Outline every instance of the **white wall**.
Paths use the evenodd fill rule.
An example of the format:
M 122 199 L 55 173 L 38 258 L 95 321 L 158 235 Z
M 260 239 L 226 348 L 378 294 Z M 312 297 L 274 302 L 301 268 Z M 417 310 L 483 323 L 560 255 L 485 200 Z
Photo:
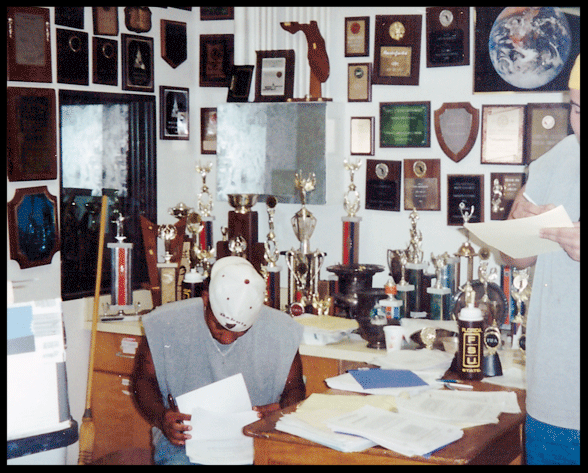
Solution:
M 458 228 L 446 226 L 446 174 L 483 174 L 485 185 L 484 199 L 486 219 L 490 214 L 489 184 L 491 172 L 523 172 L 524 166 L 480 165 L 480 135 L 469 155 L 459 163 L 454 163 L 440 149 L 433 130 L 430 148 L 383 149 L 378 146 L 379 128 L 379 103 L 399 101 L 431 101 L 431 113 L 445 102 L 469 102 L 480 111 L 483 104 L 525 104 L 531 102 L 561 102 L 568 99 L 561 93 L 473 94 L 473 8 L 470 27 L 470 66 L 442 68 L 426 68 L 425 7 L 332 7 L 330 35 L 325 38 L 331 70 L 327 89 L 333 101 L 340 104 L 341 116 L 329 122 L 330 138 L 327 168 L 327 205 L 309 207 L 319 222 L 310 241 L 312 250 L 319 249 L 327 253 L 323 268 L 341 262 L 341 217 L 345 215 L 342 197 L 349 183 L 348 173 L 343 169 L 343 160 L 349 157 L 349 119 L 353 116 L 372 116 L 376 118 L 376 152 L 372 159 L 402 160 L 419 158 L 441 160 L 441 211 L 419 212 L 418 228 L 422 231 L 425 260 L 429 259 L 431 253 L 456 252 L 464 239 Z M 158 224 L 176 223 L 167 210 L 180 202 L 196 208 L 202 180 L 193 168 L 199 159 L 216 161 L 214 155 L 200 155 L 200 107 L 214 107 L 226 101 L 227 88 L 199 88 L 199 34 L 234 33 L 234 22 L 230 20 L 201 22 L 198 6 L 190 12 L 177 9 L 152 7 L 152 30 L 142 35 L 154 38 L 155 92 L 159 114 L 159 85 L 186 87 L 190 89 L 190 141 L 157 140 L 157 174 Z M 371 103 L 347 103 L 347 64 L 354 62 L 373 62 L 375 19 L 376 14 L 420 14 L 423 18 L 422 29 L 420 79 L 418 86 L 397 86 L 373 85 Z M 386 265 L 386 249 L 406 248 L 409 238 L 409 211 L 394 212 L 365 210 L 362 203 L 359 257 L 360 262 Z M 67 340 L 68 374 L 70 406 L 74 419 L 80 423 L 84 409 L 90 334 L 83 326 L 84 302 L 77 300 L 63 303 Z M 7 233 L 7 278 L 15 281 L 32 280 L 15 289 L 16 302 L 60 296 L 60 252 L 55 255 L 51 265 L 21 270 L 17 262 L 10 259 Z M 160 40 L 160 19 L 188 22 L 188 60 L 176 69 L 171 68 L 161 57 Z M 344 58 L 344 17 L 370 15 L 370 57 Z M 276 238 L 280 251 L 299 247 L 289 221 L 301 206 L 290 204 L 279 204 L 276 209 L 275 224 Z M 9 82 L 7 86 L 121 92 L 120 61 L 118 87 L 98 85 L 80 86 L 56 83 L 54 7 L 49 7 L 51 14 L 53 84 Z M 59 196 L 59 180 L 7 183 L 7 202 L 12 199 L 17 188 L 47 185 L 53 195 Z M 214 202 L 214 236 L 217 241 L 221 236 L 220 227 L 227 225 L 229 206 L 226 202 Z M 269 231 L 264 203 L 259 203 L 252 209 L 259 213 L 259 238 L 262 242 Z M 355 178 L 363 203 L 365 199 L 365 160 Z M 91 7 L 85 7 L 85 30 L 91 38 L 93 34 Z M 77 463 L 78 443 L 68 448 L 68 463 Z M 119 32 L 135 34 L 126 29 L 124 22 L 124 7 L 119 7 Z M 387 270 L 374 276 L 374 286 L 382 286 L 387 278 Z M 215 168 L 206 180 L 209 188 L 215 192 Z M 285 265 L 282 259 L 282 286 L 287 280 Z M 324 279 L 330 274 L 323 269 L 320 274 Z M 493 254 L 491 264 L 498 264 Z

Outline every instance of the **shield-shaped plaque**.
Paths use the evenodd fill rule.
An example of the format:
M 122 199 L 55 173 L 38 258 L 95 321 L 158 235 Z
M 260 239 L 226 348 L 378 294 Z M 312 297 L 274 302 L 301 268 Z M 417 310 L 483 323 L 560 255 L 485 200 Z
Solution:
M 457 103 L 444 103 L 439 109 L 434 112 L 434 121 L 437 138 L 440 145 L 445 154 L 454 161 L 458 162 L 466 156 L 471 150 L 477 138 L 479 122 L 479 110 L 473 107 L 470 103 L 464 102 Z

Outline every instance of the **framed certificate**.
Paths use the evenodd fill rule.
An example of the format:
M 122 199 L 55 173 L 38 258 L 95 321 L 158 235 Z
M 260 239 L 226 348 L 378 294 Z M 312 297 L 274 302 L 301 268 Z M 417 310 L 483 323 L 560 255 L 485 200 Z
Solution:
M 394 103 L 380 103 L 380 147 L 430 147 L 430 102 L 396 102 Z
M 524 153 L 525 105 L 482 105 L 482 117 L 481 134 L 482 138 L 481 149 L 481 164 L 508 164 L 521 165 L 525 164 Z
M 527 103 L 526 130 L 526 159 L 528 163 L 533 161 L 548 151 L 560 141 L 572 132 L 569 125 L 570 104 L 566 103 Z
M 469 223 L 478 223 L 484 221 L 484 203 L 483 199 L 484 175 L 447 175 L 447 225 L 462 226 L 464 222 L 462 214 L 462 210 L 471 214 Z
M 376 15 L 373 82 L 377 84 L 396 85 L 418 85 L 419 79 L 420 54 L 422 19 L 421 15 Z
M 294 50 L 273 50 L 271 51 L 256 51 L 257 56 L 256 65 L 256 75 L 255 98 L 255 102 L 277 102 L 286 101 L 293 97 L 294 77 L 295 54 Z
M 350 155 L 374 155 L 374 117 L 351 117 L 351 126 Z
M 440 210 L 440 159 L 404 159 L 404 210 Z
M 348 65 L 348 102 L 371 102 L 372 92 L 372 86 L 371 73 L 372 69 L 370 63 L 352 63 Z
M 154 92 L 154 71 L 153 38 L 126 34 L 121 34 L 122 46 L 122 86 L 123 90 L 150 92 Z
M 345 57 L 369 56 L 369 16 L 364 17 L 349 17 L 345 18 Z

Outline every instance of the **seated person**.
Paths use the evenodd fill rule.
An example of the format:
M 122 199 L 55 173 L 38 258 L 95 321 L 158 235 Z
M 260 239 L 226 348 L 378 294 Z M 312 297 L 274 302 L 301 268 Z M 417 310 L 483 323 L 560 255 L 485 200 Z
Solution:
M 169 395 L 175 397 L 239 373 L 243 375 L 252 403 L 260 418 L 274 411 L 305 399 L 305 388 L 302 376 L 302 366 L 298 349 L 304 329 L 285 313 L 263 304 L 266 290 L 265 282 L 249 261 L 241 257 L 229 256 L 218 260 L 213 266 L 208 290 L 203 291 L 202 297 L 182 300 L 160 306 L 142 319 L 147 341 L 138 348 L 132 379 L 134 396 L 140 410 L 153 426 L 154 462 L 160 464 L 190 464 L 185 449 L 185 440 L 190 438 L 191 427 L 182 423 L 192 417 L 174 410 L 169 401 Z

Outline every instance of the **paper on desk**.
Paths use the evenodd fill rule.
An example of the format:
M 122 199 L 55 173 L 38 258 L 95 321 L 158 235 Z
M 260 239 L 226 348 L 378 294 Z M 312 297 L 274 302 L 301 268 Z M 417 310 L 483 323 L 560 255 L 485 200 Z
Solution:
M 191 438 L 186 441 L 186 453 L 192 462 L 202 464 L 244 464 L 253 462 L 253 439 L 245 436 L 241 430 L 243 426 L 258 420 L 256 412 L 252 410 L 252 406 L 243 376 L 238 374 L 176 397 L 176 402 L 180 412 L 192 414 L 192 420 L 186 423 L 192 425 Z
M 370 388 L 363 388 L 359 382 L 355 379 L 351 373 L 345 373 L 334 377 L 325 379 L 326 384 L 333 389 L 369 394 L 376 394 L 397 396 L 405 392 L 411 394 L 411 395 L 426 390 L 439 388 L 440 384 L 433 385 L 429 384 L 416 386 L 400 387 Z
M 463 226 L 485 243 L 514 258 L 523 258 L 559 250 L 561 247 L 558 243 L 538 237 L 540 228 L 573 227 L 571 220 L 564 208 L 561 205 L 549 211 L 532 217 L 499 221 L 492 221 L 480 223 L 467 223 Z
M 335 431 L 361 436 L 373 441 L 377 444 L 406 456 L 425 455 L 459 439 L 463 436 L 463 431 L 457 427 L 430 419 L 421 418 L 414 420 L 408 415 L 386 411 L 372 406 L 367 405 L 355 411 L 329 420 L 326 424 Z

